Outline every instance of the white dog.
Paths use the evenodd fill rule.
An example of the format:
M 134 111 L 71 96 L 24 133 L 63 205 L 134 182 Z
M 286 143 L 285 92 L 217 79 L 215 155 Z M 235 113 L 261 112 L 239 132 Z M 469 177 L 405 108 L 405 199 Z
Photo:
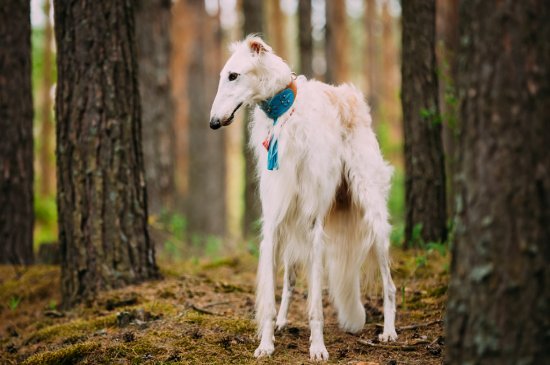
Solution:
M 218 91 L 211 110 L 210 128 L 215 129 L 231 124 L 236 110 L 243 105 L 256 105 L 251 125 L 250 147 L 254 149 L 257 159 L 257 172 L 259 176 L 263 226 L 257 277 L 256 314 L 260 344 L 255 353 L 255 357 L 270 356 L 274 350 L 274 330 L 283 328 L 287 322 L 287 313 L 295 279 L 294 265 L 302 265 L 308 273 L 308 306 L 311 335 L 310 356 L 312 360 L 327 360 L 328 356 L 323 337 L 322 287 L 325 269 L 330 295 L 338 313 L 339 324 L 343 330 L 355 333 L 364 328 L 365 314 L 361 299 L 362 266 L 372 269 L 377 263 L 382 277 L 384 298 L 384 327 L 380 341 L 395 340 L 395 289 L 389 269 L 389 240 L 390 226 L 388 222 L 387 201 L 392 169 L 382 158 L 378 143 L 372 130 L 370 113 L 361 93 L 351 85 L 332 86 L 300 76 L 296 78 L 286 63 L 259 37 L 251 36 L 232 46 L 232 55 L 221 72 Z M 280 309 L 277 318 L 275 296 L 277 260 L 284 262 L 284 284 Z

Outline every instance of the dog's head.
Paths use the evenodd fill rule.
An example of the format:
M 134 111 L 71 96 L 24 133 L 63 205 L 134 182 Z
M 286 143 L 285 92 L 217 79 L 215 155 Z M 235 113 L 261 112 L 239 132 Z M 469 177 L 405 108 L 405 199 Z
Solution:
M 290 68 L 282 59 L 274 54 L 271 47 L 264 42 L 260 37 L 251 35 L 247 37 L 244 41 L 236 43 L 231 46 L 232 54 L 220 73 L 220 79 L 217 94 L 213 103 L 210 116 L 210 128 L 215 129 L 231 124 L 237 110 L 244 105 L 251 105 L 272 96 L 290 82 L 292 76 Z

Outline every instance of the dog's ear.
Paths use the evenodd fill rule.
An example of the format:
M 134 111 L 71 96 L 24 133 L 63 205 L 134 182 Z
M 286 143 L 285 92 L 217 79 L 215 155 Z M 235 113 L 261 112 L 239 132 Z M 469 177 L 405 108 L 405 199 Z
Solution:
M 249 48 L 252 53 L 256 55 L 260 55 L 267 52 L 271 52 L 272 51 L 271 47 L 266 44 L 261 38 L 257 37 L 252 37 L 247 39 L 247 43 Z

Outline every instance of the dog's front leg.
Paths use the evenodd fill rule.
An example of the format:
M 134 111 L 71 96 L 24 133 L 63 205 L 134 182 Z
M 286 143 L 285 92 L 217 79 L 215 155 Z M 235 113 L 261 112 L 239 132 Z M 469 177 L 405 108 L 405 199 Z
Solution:
M 296 274 L 294 266 L 295 265 L 289 264 L 288 259 L 284 262 L 284 279 L 283 284 L 282 297 L 280 306 L 279 311 L 277 316 L 276 327 L 278 331 L 282 330 L 287 324 L 287 316 L 290 303 L 295 284 L 296 278 Z
M 310 341 L 310 358 L 315 361 L 328 360 L 329 355 L 324 343 L 323 332 L 323 316 L 322 293 L 323 265 L 324 246 L 323 237 L 323 229 L 321 224 L 322 220 L 317 219 L 313 229 L 313 240 L 312 251 L 310 256 L 309 285 L 308 299 L 309 311 L 309 318 L 311 334 Z
M 275 294 L 275 266 L 274 253 L 275 251 L 273 230 L 267 230 L 267 235 L 264 229 L 264 238 L 260 245 L 260 253 L 257 277 L 256 304 L 256 317 L 260 339 L 260 344 L 254 353 L 255 357 L 259 357 L 270 356 L 274 351 L 274 321 L 276 313 Z

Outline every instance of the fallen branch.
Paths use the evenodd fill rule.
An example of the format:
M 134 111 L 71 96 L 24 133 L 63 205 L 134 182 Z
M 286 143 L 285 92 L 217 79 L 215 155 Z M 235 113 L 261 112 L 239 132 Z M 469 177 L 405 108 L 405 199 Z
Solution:
M 221 301 L 219 302 L 213 302 L 205 305 L 201 308 L 209 308 L 215 306 L 229 304 L 234 302 L 236 301 Z
M 439 324 L 443 322 L 443 320 L 435 320 L 430 322 L 424 323 L 415 324 L 411 325 L 403 326 L 396 328 L 396 330 L 408 330 L 420 328 L 427 327 L 431 326 L 435 324 Z M 374 325 L 379 328 L 383 328 L 384 326 L 385 325 L 381 324 L 378 323 Z
M 197 305 L 192 304 L 187 307 L 195 311 L 200 313 L 209 315 L 220 316 L 220 314 L 213 312 L 210 311 L 200 307 L 195 306 Z
M 375 343 L 369 340 L 358 339 L 358 342 L 364 345 L 377 348 L 406 351 L 413 351 L 417 350 L 417 346 L 423 344 L 429 344 L 431 341 L 423 340 L 419 340 L 412 343 L 398 344 L 389 344 Z

